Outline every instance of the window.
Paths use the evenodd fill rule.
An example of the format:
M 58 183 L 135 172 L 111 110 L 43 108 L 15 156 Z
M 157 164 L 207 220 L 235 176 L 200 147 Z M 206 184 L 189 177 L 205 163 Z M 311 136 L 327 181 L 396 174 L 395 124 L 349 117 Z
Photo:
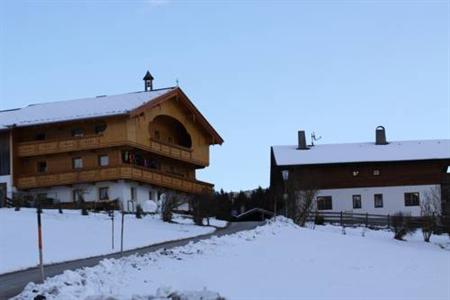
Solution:
M 383 206 L 383 194 L 374 194 L 374 207 L 377 208 L 382 208 Z
M 72 129 L 72 136 L 75 137 L 83 137 L 84 135 L 84 130 L 81 128 L 76 128 Z
M 72 192 L 72 196 L 73 202 L 77 202 L 78 203 L 82 201 L 82 191 L 79 189 L 74 189 Z
M 99 155 L 98 158 L 98 165 L 101 166 L 108 166 L 109 164 L 109 159 L 108 155 Z
M 160 132 L 157 130 L 155 130 L 154 133 L 154 137 L 156 140 L 160 140 Z
M 82 158 L 78 157 L 77 158 L 73 158 L 72 161 L 72 168 L 75 169 L 79 169 L 83 168 L 83 162 Z
M 373 175 L 375 176 L 379 176 L 380 174 L 380 170 L 376 169 L 377 170 L 373 170 Z
M 41 161 L 37 163 L 37 170 L 39 173 L 43 173 L 48 171 L 47 164 L 47 162 L 45 161 Z
M 356 170 L 352 172 L 352 175 L 355 177 L 359 175 L 359 171 Z
M 317 206 L 318 210 L 331 210 L 332 208 L 332 197 L 330 196 L 319 196 L 321 197 L 317 197 Z
M 131 187 L 130 190 L 130 199 L 133 201 L 137 200 L 136 199 L 136 189 L 135 187 Z
M 361 195 L 354 195 L 352 196 L 353 204 L 353 209 L 358 209 L 362 208 L 361 197 Z
M 106 129 L 106 124 L 96 124 L 94 128 L 94 130 L 96 134 L 100 134 L 104 132 Z
M 98 190 L 98 196 L 99 200 L 109 200 L 109 188 L 107 187 L 100 187 Z
M 418 192 L 407 192 L 409 193 L 404 193 L 405 205 L 406 206 L 419 206 L 420 204 L 420 197 Z
M 46 134 L 44 133 L 37 133 L 35 136 L 35 140 L 45 140 L 46 138 Z

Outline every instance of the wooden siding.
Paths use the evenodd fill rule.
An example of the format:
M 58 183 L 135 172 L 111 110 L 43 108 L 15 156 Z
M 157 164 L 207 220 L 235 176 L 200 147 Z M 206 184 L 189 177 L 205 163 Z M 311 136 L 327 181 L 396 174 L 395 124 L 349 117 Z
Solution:
M 118 180 L 122 179 L 126 180 L 130 180 L 157 185 L 163 187 L 189 193 L 200 193 L 205 190 L 212 191 L 213 185 L 204 182 L 171 176 L 158 171 L 141 168 L 134 166 L 122 166 L 118 167 L 108 167 L 99 169 L 95 169 L 56 173 L 54 174 L 46 174 L 30 176 L 20 176 L 17 180 L 17 188 L 22 189 L 41 188 L 62 185 L 66 185 L 104 181 Z
M 450 165 L 450 160 L 411 161 L 395 162 L 359 163 L 337 164 L 311 165 L 304 165 L 284 167 L 279 167 L 274 165 L 273 155 L 272 157 L 271 182 L 271 188 L 280 188 L 284 185 L 281 176 L 281 169 L 290 169 L 290 180 L 294 180 L 300 186 L 308 186 L 320 189 L 327 189 L 369 187 L 392 186 L 413 185 L 441 184 L 447 166 Z M 374 170 L 379 170 L 379 175 L 372 174 Z M 353 176 L 354 171 L 358 172 L 357 176 Z

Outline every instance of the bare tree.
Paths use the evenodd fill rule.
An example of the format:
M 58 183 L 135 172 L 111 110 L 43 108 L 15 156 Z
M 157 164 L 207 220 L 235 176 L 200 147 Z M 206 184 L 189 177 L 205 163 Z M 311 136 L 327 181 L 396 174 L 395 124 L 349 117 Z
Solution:
M 288 197 L 288 217 L 292 218 L 294 222 L 300 226 L 305 226 L 308 216 L 310 216 L 314 210 L 315 206 L 315 199 L 319 191 L 317 189 L 309 188 L 310 189 L 305 189 L 294 191 L 290 193 L 290 197 Z
M 394 232 L 394 239 L 400 240 L 403 241 L 406 235 L 410 233 L 415 231 L 415 227 L 411 226 L 410 217 L 409 215 L 406 215 L 401 212 L 398 212 L 391 217 L 391 225 L 392 229 Z
M 441 204 L 440 189 L 436 187 L 432 188 L 424 194 L 424 197 L 420 204 L 422 221 L 423 221 L 422 230 L 423 236 L 425 242 L 430 242 L 431 236 L 436 229 L 437 225 L 437 218 L 441 213 Z
M 161 219 L 165 222 L 171 222 L 173 217 L 173 211 L 181 205 L 181 202 L 179 198 L 178 198 L 176 194 L 173 194 L 165 193 L 161 201 Z

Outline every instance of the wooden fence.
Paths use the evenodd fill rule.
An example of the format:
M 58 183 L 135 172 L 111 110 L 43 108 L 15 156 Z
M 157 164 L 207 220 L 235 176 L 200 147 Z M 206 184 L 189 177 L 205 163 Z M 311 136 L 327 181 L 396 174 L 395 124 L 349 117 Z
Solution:
M 373 228 L 389 228 L 400 218 L 396 215 L 384 215 L 363 213 L 341 212 L 320 212 L 312 212 L 308 218 L 308 221 L 322 221 L 325 223 L 337 224 L 344 227 L 363 226 Z M 403 215 L 403 220 L 408 223 L 408 226 L 415 228 L 422 228 L 429 225 L 431 221 L 435 225 L 436 231 L 445 232 L 450 232 L 450 216 L 431 216 L 427 217 L 421 216 L 411 216 Z

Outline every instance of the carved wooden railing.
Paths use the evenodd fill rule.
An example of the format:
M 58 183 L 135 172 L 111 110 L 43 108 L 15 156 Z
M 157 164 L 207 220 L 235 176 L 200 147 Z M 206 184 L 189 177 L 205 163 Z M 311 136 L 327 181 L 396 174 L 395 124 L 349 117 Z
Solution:
M 152 184 L 188 193 L 200 193 L 204 191 L 212 191 L 213 185 L 205 182 L 169 175 L 159 171 L 132 166 L 126 165 L 122 166 L 66 172 L 60 173 L 25 176 L 21 176 L 17 178 L 17 188 L 22 189 L 41 188 L 45 187 L 74 184 L 125 179 Z
M 209 162 L 195 158 L 191 149 L 158 141 L 151 139 L 149 141 L 149 145 L 143 145 L 129 140 L 121 141 L 110 141 L 100 135 L 95 135 L 76 138 L 71 138 L 58 140 L 23 142 L 17 144 L 17 156 L 22 157 L 26 157 L 51 154 L 79 151 L 111 147 L 120 146 L 129 146 L 133 147 L 168 157 L 184 161 L 202 166 L 207 166 Z

